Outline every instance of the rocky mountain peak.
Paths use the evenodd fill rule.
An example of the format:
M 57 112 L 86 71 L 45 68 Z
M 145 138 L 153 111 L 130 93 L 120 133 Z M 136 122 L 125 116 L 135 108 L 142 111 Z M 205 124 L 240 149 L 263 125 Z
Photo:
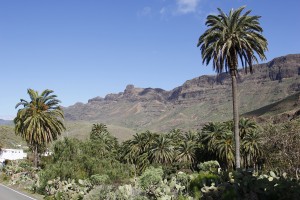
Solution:
M 127 85 L 124 91 L 124 95 L 129 95 L 134 94 L 135 87 L 133 86 L 135 85 L 130 84 L 128 85 Z

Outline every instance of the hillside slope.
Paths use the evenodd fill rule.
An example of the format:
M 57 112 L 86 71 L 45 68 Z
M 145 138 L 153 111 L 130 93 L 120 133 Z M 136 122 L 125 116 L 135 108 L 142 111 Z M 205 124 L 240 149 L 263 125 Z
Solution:
M 137 88 L 132 85 L 128 85 L 124 91 L 117 94 L 109 94 L 104 97 L 96 97 L 89 100 L 86 104 L 80 103 L 64 108 L 66 120 L 70 123 L 74 122 L 105 123 L 112 126 L 122 127 L 133 131 L 133 132 L 146 130 L 159 131 L 167 131 L 173 128 L 191 129 L 195 129 L 209 121 L 223 121 L 231 118 L 232 103 L 231 100 L 231 80 L 228 74 L 224 73 L 217 76 L 202 76 L 186 81 L 183 85 L 168 91 L 158 88 Z M 254 74 L 246 73 L 242 70 L 239 71 L 238 80 L 238 86 L 240 101 L 240 113 L 245 113 L 279 101 L 284 98 L 300 91 L 300 54 L 294 54 L 276 58 L 267 63 L 261 64 L 254 66 Z
M 4 148 L 18 148 L 18 145 L 25 145 L 26 147 L 26 144 L 22 139 L 20 136 L 16 136 L 14 131 L 14 127 L 12 126 L 0 125 L 0 146 L 2 146 Z
M 244 117 L 257 119 L 255 120 L 259 121 L 273 121 L 273 123 L 277 123 L 289 120 L 292 120 L 299 117 L 300 115 L 300 92 L 298 92 L 285 98 L 279 101 L 260 108 L 243 114 Z

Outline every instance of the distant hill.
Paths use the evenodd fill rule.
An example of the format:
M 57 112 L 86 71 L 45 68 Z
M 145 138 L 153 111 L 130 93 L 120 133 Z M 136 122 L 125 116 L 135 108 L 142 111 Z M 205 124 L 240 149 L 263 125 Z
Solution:
M 26 146 L 26 144 L 22 139 L 20 136 L 16 136 L 14 131 L 14 127 L 12 126 L 1 125 L 0 128 L 0 142 L 2 147 L 5 148 L 16 148 L 18 144 L 19 145 Z
M 169 91 L 158 88 L 139 88 L 132 85 L 128 85 L 123 92 L 115 94 L 109 94 L 104 97 L 96 97 L 89 100 L 86 104 L 80 103 L 64 108 L 65 117 L 68 122 L 85 123 L 103 123 L 117 127 L 122 127 L 133 132 L 146 130 L 157 131 L 168 131 L 173 128 L 190 129 L 197 129 L 205 123 L 209 121 L 222 121 L 231 119 L 232 113 L 231 88 L 231 79 L 228 73 L 223 73 L 219 75 L 204 75 L 185 82 L 184 84 Z M 247 73 L 243 70 L 239 70 L 238 81 L 238 86 L 240 101 L 240 113 L 246 113 L 263 107 L 281 100 L 300 91 L 300 54 L 294 54 L 276 58 L 267 63 L 255 65 L 253 74 Z
M 12 125 L 13 123 L 13 121 L 11 120 L 6 120 L 0 119 L 0 125 Z
M 83 140 L 89 138 L 90 133 L 92 129 L 93 122 L 85 121 L 67 121 L 66 124 L 67 131 L 62 134 L 62 137 L 72 137 Z M 121 141 L 127 140 L 127 139 L 131 138 L 132 135 L 136 133 L 136 132 L 131 129 L 125 127 L 121 127 L 114 125 L 107 125 L 107 127 L 110 133 L 111 133 Z

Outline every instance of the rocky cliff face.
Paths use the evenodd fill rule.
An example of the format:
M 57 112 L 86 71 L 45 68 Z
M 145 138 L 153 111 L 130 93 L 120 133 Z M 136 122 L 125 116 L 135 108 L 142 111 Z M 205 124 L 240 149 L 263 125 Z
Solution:
M 78 103 L 65 109 L 65 116 L 67 120 L 85 120 L 116 124 L 116 125 L 139 129 L 148 129 L 161 130 L 173 127 L 181 128 L 185 126 L 190 126 L 194 127 L 199 124 L 211 121 L 227 120 L 231 115 L 231 79 L 229 74 L 223 73 L 222 74 L 211 76 L 204 75 L 187 81 L 182 85 L 170 91 L 166 91 L 158 88 L 138 88 L 132 85 L 128 85 L 123 92 L 116 94 L 109 94 L 104 97 L 96 97 L 89 100 L 87 104 Z M 264 64 L 254 65 L 254 74 L 246 73 L 243 69 L 239 70 L 238 78 L 238 82 L 240 101 L 240 109 L 242 113 L 250 111 L 277 101 L 300 90 L 300 54 L 295 54 L 276 58 L 269 62 Z

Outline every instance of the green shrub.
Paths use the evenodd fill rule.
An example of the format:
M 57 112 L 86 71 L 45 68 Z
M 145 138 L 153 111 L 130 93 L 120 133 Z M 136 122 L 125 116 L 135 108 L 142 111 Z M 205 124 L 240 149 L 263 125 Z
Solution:
M 218 173 L 218 171 L 220 168 L 220 163 L 219 165 L 218 161 L 205 161 L 207 162 L 200 163 L 198 166 L 199 170 L 201 171 L 214 173 Z
M 109 177 L 108 175 L 104 175 L 94 174 L 96 175 L 92 175 L 90 178 L 92 184 L 95 185 L 101 185 L 108 182 L 109 178 Z
M 151 167 L 147 169 L 146 169 L 144 173 L 139 177 L 139 185 L 143 190 L 147 191 L 151 190 L 154 186 L 159 184 L 162 180 L 162 177 L 164 173 L 162 169 L 163 168 L 157 168 Z
M 189 186 L 189 190 L 194 197 L 198 197 L 200 195 L 201 197 L 201 188 L 205 187 L 206 186 L 214 186 L 218 185 L 221 181 L 220 177 L 218 175 L 210 173 L 211 172 L 199 172 L 199 173 L 196 177 L 192 179 Z
M 97 186 L 91 190 L 88 194 L 85 195 L 83 199 L 86 200 L 100 200 L 109 199 L 109 197 L 113 192 L 113 187 L 109 185 L 99 185 L 101 186 Z
M 6 175 L 8 174 L 2 173 L 1 176 L 1 180 L 6 182 L 6 181 L 10 180 L 10 176 Z

